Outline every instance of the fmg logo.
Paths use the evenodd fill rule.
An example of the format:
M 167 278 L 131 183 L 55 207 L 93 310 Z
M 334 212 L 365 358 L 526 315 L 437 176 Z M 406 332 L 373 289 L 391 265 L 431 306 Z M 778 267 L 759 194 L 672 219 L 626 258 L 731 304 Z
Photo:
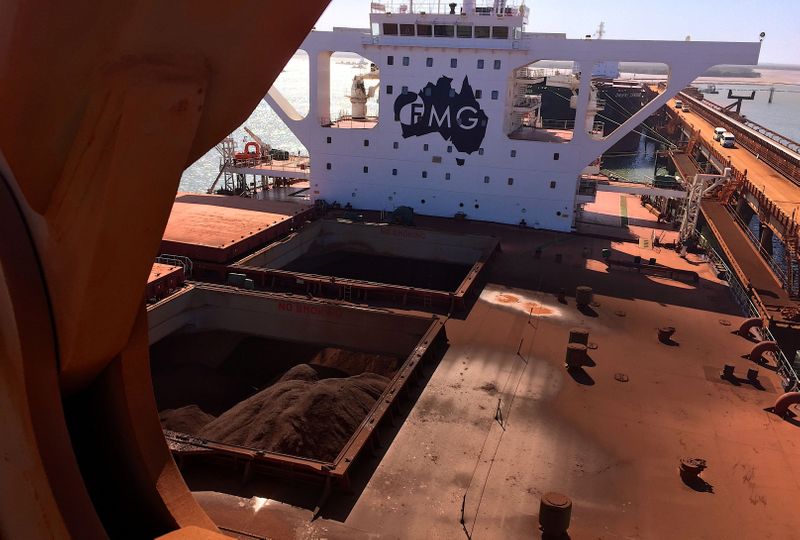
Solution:
M 438 132 L 445 140 L 451 142 L 457 151 L 470 154 L 480 148 L 486 132 L 488 118 L 475 97 L 467 77 L 464 78 L 460 91 L 456 92 L 451 85 L 452 79 L 442 75 L 435 84 L 430 82 L 419 92 L 408 92 L 397 97 L 394 103 L 394 120 L 400 122 L 404 139 Z

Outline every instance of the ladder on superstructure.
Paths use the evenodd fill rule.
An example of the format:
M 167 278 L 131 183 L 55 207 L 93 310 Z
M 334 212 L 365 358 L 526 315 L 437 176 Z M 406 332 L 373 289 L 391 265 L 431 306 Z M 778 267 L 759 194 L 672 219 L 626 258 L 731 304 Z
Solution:
M 207 191 L 208 194 L 214 193 L 219 180 L 223 178 L 222 189 L 230 193 L 234 193 L 237 182 L 236 174 L 230 169 L 233 167 L 236 148 L 236 144 L 233 138 L 229 136 L 214 147 L 220 155 L 219 173 L 209 189 Z

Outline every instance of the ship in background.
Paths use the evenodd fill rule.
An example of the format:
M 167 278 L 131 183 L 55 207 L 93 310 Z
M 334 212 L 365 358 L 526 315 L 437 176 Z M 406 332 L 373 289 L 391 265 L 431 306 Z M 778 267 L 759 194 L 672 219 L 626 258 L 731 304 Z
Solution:
M 303 116 L 274 86 L 264 99 L 310 152 L 311 199 L 363 209 L 392 211 L 404 205 L 421 214 L 517 224 L 570 232 L 582 205 L 593 201 L 595 191 L 588 177 L 598 172 L 600 156 L 639 137 L 636 128 L 671 97 L 712 66 L 731 62 L 756 63 L 759 45 L 751 43 L 569 39 L 562 33 L 526 32 L 530 13 L 524 3 L 514 5 L 498 0 L 485 6 L 469 0 L 459 4 L 371 3 L 370 28 L 335 28 L 331 31 L 312 31 L 300 46 L 309 56 L 309 112 Z M 353 80 L 350 111 L 331 110 L 331 58 L 334 53 L 357 53 L 372 64 L 368 80 Z M 619 61 L 671 65 L 670 79 L 648 102 L 640 83 L 626 84 L 607 72 Z M 544 60 L 567 61 L 578 67 L 575 73 L 545 73 L 537 67 Z M 557 114 L 552 96 L 558 94 L 560 111 L 569 111 L 569 119 L 548 117 Z M 605 72 L 603 77 L 581 77 L 578 70 L 593 72 Z

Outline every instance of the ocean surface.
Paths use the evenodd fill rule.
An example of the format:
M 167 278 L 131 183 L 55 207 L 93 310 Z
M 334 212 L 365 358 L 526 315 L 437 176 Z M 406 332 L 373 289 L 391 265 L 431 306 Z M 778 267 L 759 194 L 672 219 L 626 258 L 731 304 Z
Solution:
M 756 90 L 756 100 L 743 102 L 742 113 L 750 119 L 792 139 L 800 141 L 800 85 L 776 84 L 772 104 L 768 103 L 769 86 L 746 83 L 734 84 L 716 84 L 719 94 L 707 94 L 706 98 L 723 105 L 730 103 L 726 98 L 728 89 L 733 89 L 735 93 L 748 94 L 752 90 Z M 275 148 L 297 152 L 308 153 L 303 146 L 265 102 L 261 101 L 246 122 L 232 133 L 240 150 L 246 138 L 243 126 L 247 127 Z M 644 128 L 638 154 L 603 159 L 603 170 L 636 181 L 653 178 L 656 146 L 653 133 Z M 368 64 L 356 65 L 361 57 L 334 54 L 332 58 L 331 73 L 331 116 L 335 117 L 351 108 L 348 97 L 354 75 L 368 72 Z M 309 101 L 308 80 L 308 56 L 300 52 L 292 58 L 274 84 L 301 114 L 307 114 Z M 190 192 L 205 192 L 217 176 L 220 164 L 220 154 L 212 149 L 183 172 L 179 190 Z M 377 105 L 370 100 L 368 113 L 377 114 Z M 707 85 L 703 83 L 696 85 L 702 89 Z

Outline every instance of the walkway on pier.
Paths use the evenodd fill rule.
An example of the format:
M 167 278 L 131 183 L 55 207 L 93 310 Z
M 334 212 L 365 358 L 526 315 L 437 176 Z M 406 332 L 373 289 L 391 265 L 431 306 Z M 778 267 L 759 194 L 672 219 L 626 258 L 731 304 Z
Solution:
M 763 192 L 766 198 L 781 210 L 788 216 L 793 216 L 800 206 L 800 185 L 780 173 L 738 143 L 732 148 L 725 148 L 713 139 L 714 130 L 717 126 L 700 114 L 699 107 L 704 106 L 695 100 L 688 98 L 691 102 L 691 112 L 684 112 L 680 109 L 675 109 L 675 100 L 670 100 L 667 105 L 672 115 L 680 118 L 681 122 L 699 131 L 704 146 L 714 148 L 729 160 L 730 164 L 741 172 L 747 171 L 747 177 L 757 189 Z M 687 102 L 687 97 L 681 95 L 681 99 Z
M 730 262 L 739 279 L 745 286 L 749 284 L 757 295 L 756 301 L 757 307 L 764 311 L 763 315 L 770 317 L 777 323 L 787 322 L 779 311 L 785 307 L 793 307 L 798 304 L 791 300 L 787 292 L 749 238 L 724 205 L 718 201 L 704 200 L 701 206 L 701 211 Z

